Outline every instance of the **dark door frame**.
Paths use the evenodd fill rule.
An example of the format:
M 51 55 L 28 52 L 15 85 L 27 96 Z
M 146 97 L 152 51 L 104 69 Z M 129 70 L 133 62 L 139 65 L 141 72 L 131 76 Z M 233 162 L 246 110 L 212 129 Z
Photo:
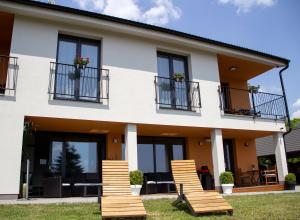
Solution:
M 100 84 L 99 86 L 100 80 L 100 76 L 101 72 L 100 68 L 102 64 L 101 63 L 101 40 L 90 39 L 86 38 L 73 36 L 62 34 L 58 34 L 57 44 L 56 57 L 56 61 L 58 64 L 58 57 L 60 52 L 59 49 L 59 45 L 61 40 L 72 42 L 76 44 L 76 54 L 74 58 L 74 59 L 79 56 L 81 56 L 81 51 L 83 42 L 84 43 L 88 43 L 97 46 L 98 52 L 97 50 L 98 55 L 97 66 L 98 71 L 97 86 L 98 84 L 97 93 L 97 99 L 100 99 Z M 76 70 L 76 74 L 75 72 L 76 77 L 74 87 L 74 99 L 71 100 L 80 100 L 80 70 Z M 54 87 L 55 89 L 54 98 L 65 99 L 71 99 L 69 98 L 57 97 L 56 94 L 56 77 L 55 78 Z M 57 75 L 57 68 L 56 67 L 55 72 L 55 76 L 58 76 Z
M 184 63 L 185 78 L 186 90 L 187 99 L 188 105 L 188 109 L 192 108 L 191 107 L 191 102 L 189 94 L 190 89 L 189 80 L 189 72 L 187 58 L 186 56 L 178 55 L 165 52 L 158 51 L 157 53 L 157 57 L 163 57 L 168 59 L 169 65 L 169 78 L 172 79 L 172 74 L 173 76 L 174 72 L 173 60 L 177 58 L 178 59 L 182 59 Z M 170 80 L 171 96 L 171 105 L 173 108 L 177 108 L 176 105 L 176 88 L 175 83 L 177 83 L 173 80 Z

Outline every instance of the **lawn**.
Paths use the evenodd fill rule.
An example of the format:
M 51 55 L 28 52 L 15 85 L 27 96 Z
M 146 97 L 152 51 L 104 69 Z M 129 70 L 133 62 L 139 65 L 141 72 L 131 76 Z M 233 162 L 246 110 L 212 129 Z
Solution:
M 234 210 L 233 216 L 225 215 L 204 215 L 198 218 L 203 220 L 210 219 L 290 219 L 300 219 L 300 193 L 290 193 L 288 194 L 275 194 L 251 196 L 238 196 L 226 197 L 226 200 L 233 206 Z M 48 205 L 0 205 L 0 220 L 15 219 L 26 219 L 30 220 L 39 219 L 69 219 L 95 219 L 100 220 L 100 212 L 97 204 L 70 204 Z M 186 206 L 182 206 L 179 210 L 169 204 L 174 200 L 162 199 L 160 200 L 145 201 L 144 203 L 148 214 L 148 219 L 196 219 L 187 210 Z

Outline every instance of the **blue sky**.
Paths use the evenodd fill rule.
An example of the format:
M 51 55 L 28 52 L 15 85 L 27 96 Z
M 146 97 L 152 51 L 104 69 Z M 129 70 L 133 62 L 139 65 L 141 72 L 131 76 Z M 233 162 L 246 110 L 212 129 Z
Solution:
M 300 0 L 56 0 L 55 3 L 63 5 L 107 14 L 157 25 L 229 43 L 277 55 L 291 60 L 290 67 L 284 74 L 284 78 L 291 116 L 300 118 L 300 89 L 299 91 L 300 81 Z M 251 80 L 251 84 L 260 85 L 263 90 L 273 93 L 280 93 L 279 69 L 276 69 Z

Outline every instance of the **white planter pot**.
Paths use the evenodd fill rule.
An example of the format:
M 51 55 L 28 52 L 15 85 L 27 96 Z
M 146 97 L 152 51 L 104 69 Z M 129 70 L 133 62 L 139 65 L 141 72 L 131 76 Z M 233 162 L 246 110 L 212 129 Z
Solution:
M 232 194 L 232 189 L 234 185 L 235 184 L 221 184 L 222 188 L 224 194 Z
M 132 195 L 139 196 L 140 194 L 140 190 L 141 192 L 142 185 L 131 185 L 131 189 Z

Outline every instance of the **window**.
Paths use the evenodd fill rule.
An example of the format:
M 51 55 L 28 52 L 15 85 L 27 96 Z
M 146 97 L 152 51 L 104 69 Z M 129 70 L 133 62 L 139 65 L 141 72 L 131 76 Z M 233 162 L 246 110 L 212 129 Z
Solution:
M 64 99 L 80 100 L 89 101 L 99 101 L 100 97 L 100 83 L 99 83 L 101 76 L 100 77 L 101 72 L 99 68 L 100 66 L 100 42 L 98 41 L 86 39 L 72 37 L 63 35 L 59 35 L 58 46 L 57 59 L 55 76 L 55 98 Z M 76 57 L 89 58 L 89 62 L 86 66 L 86 68 L 78 68 L 74 65 L 74 61 Z
M 72 166 L 70 170 L 76 168 L 79 173 L 97 173 L 98 169 L 97 152 L 97 143 L 93 142 L 66 142 L 66 160 L 67 166 Z
M 151 144 L 138 144 L 138 168 L 144 173 L 153 173 L 154 171 L 154 160 L 153 149 L 153 145 Z
M 173 158 L 171 159 L 176 160 L 182 160 L 184 159 L 183 154 L 184 156 L 183 149 L 183 145 L 173 145 Z
M 98 173 L 98 155 L 97 146 L 98 146 L 96 142 L 83 142 L 65 141 L 67 142 L 61 141 L 52 141 L 50 151 L 51 149 L 50 156 L 50 171 L 53 173 L 58 173 L 64 176 L 71 177 L 77 174 L 92 173 Z
M 190 108 L 190 103 L 188 95 L 188 91 L 189 87 L 188 81 L 189 77 L 188 78 L 187 64 L 186 57 L 175 55 L 163 53 L 158 53 L 157 62 L 158 72 L 158 76 L 157 81 L 159 89 L 159 101 L 160 107 L 167 108 L 186 109 Z M 184 76 L 184 79 L 181 83 L 173 79 L 173 75 L 178 72 Z
M 166 145 L 162 144 L 157 144 L 156 146 L 155 144 L 156 150 L 156 172 L 169 172 L 169 160 L 170 162 L 168 155 L 168 150 Z

